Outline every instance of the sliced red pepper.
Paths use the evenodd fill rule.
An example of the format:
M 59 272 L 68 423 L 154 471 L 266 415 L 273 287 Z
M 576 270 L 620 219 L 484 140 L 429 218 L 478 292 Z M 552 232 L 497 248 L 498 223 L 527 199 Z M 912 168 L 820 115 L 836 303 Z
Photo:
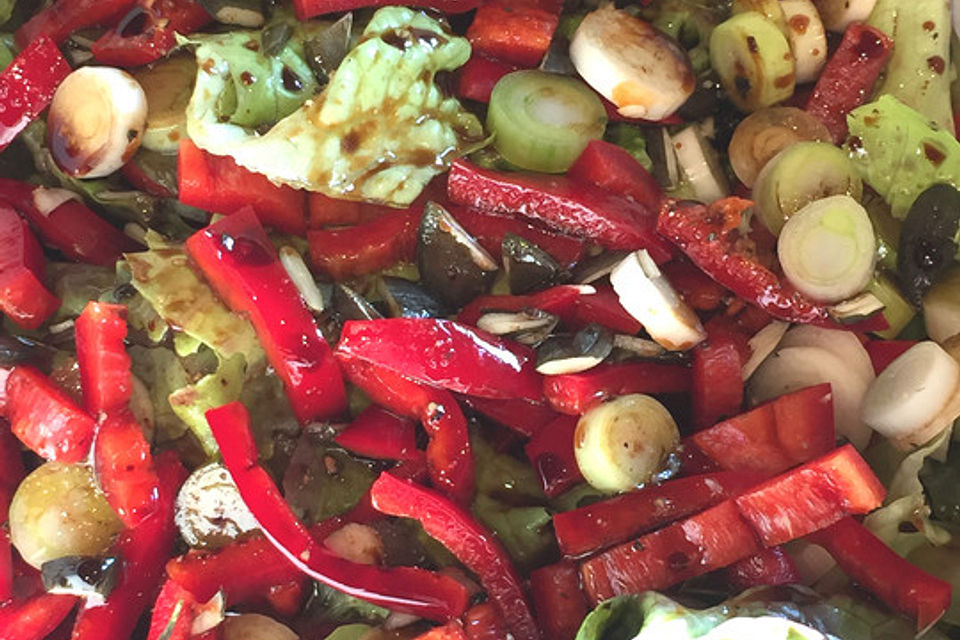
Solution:
M 741 373 L 743 362 L 739 346 L 733 337 L 723 333 L 715 333 L 693 351 L 691 385 L 692 422 L 695 429 L 699 430 L 709 427 L 721 419 L 739 413 L 743 403 L 744 393 L 744 385 Z
M 656 210 L 588 184 L 579 183 L 565 176 L 527 173 L 499 173 L 485 169 L 461 159 L 454 162 L 448 177 L 448 195 L 453 202 L 500 214 L 520 214 L 538 221 L 555 230 L 592 240 L 609 249 L 635 250 L 645 248 L 657 262 L 666 262 L 673 254 L 673 247 L 656 233 Z
M 557 418 L 558 414 L 544 404 L 533 403 L 523 400 L 512 400 L 492 399 L 469 396 L 460 396 L 460 401 L 476 412 L 526 437 L 531 437 Z
M 26 446 L 45 459 L 71 463 L 83 461 L 89 452 L 93 440 L 95 428 L 94 420 L 46 377 L 35 369 L 22 365 L 14 368 L 7 380 L 6 390 L 8 399 L 7 416 L 13 432 Z
M 508 632 L 496 608 L 491 603 L 482 603 L 472 607 L 464 615 L 462 621 L 464 632 L 468 640 L 501 640 L 508 637 Z
M 412 261 L 416 258 L 417 235 L 422 209 L 395 210 L 384 213 L 380 218 L 354 226 L 335 229 L 318 229 L 307 232 L 311 262 L 316 269 L 331 276 L 335 280 L 351 279 L 379 271 L 401 261 Z
M 388 473 L 382 473 L 372 486 L 371 495 L 374 507 L 385 514 L 419 520 L 428 535 L 440 542 L 462 563 L 478 576 L 491 601 L 496 605 L 507 627 L 517 640 L 537 640 L 540 636 L 520 579 L 507 554 L 490 532 L 477 522 L 470 512 L 436 492 L 410 482 L 399 479 Z
M 177 198 L 177 186 L 159 178 L 159 171 L 146 168 L 141 161 L 142 156 L 135 154 L 120 170 L 124 178 L 136 189 L 158 198 Z
M 397 416 L 373 404 L 356 417 L 350 425 L 335 437 L 335 442 L 349 451 L 358 455 L 375 459 L 398 460 L 412 459 L 418 457 L 415 424 L 410 419 Z
M 336 416 L 346 409 L 346 398 L 342 377 L 329 346 L 323 338 L 312 315 L 305 305 L 252 209 L 247 207 L 194 234 L 186 242 L 187 251 L 216 291 L 232 310 L 247 314 L 254 326 L 270 362 L 282 380 L 295 414 L 302 423 Z
M 178 193 L 180 202 L 212 212 L 230 215 L 250 206 L 262 224 L 290 234 L 301 235 L 306 231 L 306 194 L 287 186 L 276 185 L 264 175 L 256 173 L 238 165 L 228 156 L 216 156 L 200 149 L 187 138 L 180 143 L 178 158 Z
M 500 256 L 503 239 L 509 233 L 522 237 L 547 252 L 564 267 L 569 267 L 581 260 L 586 252 L 586 243 L 583 239 L 543 229 L 515 216 L 492 213 L 469 207 L 457 206 L 449 206 L 449 212 L 479 244 L 493 256 Z
M 156 458 L 156 472 L 159 479 L 157 510 L 137 526 L 121 532 L 110 550 L 123 558 L 123 569 L 116 585 L 102 606 L 85 608 L 79 612 L 73 631 L 73 640 L 126 640 L 130 638 L 138 621 L 160 588 L 163 581 L 164 565 L 171 553 L 177 534 L 177 529 L 173 519 L 176 495 L 187 474 L 174 451 L 167 451 Z
M 422 383 L 469 395 L 491 398 L 523 399 L 536 402 L 542 398 L 542 379 L 535 369 L 535 356 L 529 348 L 466 325 L 441 319 L 423 318 L 394 318 L 368 321 L 349 321 L 345 323 L 336 349 L 337 357 L 343 359 L 363 359 Z
M 127 527 L 135 527 L 158 509 L 159 491 L 159 481 L 154 466 L 149 444 L 143 435 L 140 425 L 129 411 L 119 411 L 106 417 L 98 427 L 94 443 L 94 466 L 99 484 L 103 490 L 108 502 Z
M 503 295 L 481 296 L 476 298 L 465 306 L 457 316 L 459 322 L 470 325 L 475 326 L 483 314 L 492 311 L 515 312 L 529 308 L 542 310 L 562 318 L 572 316 L 576 302 L 582 294 L 582 290 L 579 286 L 562 285 L 524 296 Z
M 44 285 L 42 280 L 45 264 L 42 250 L 34 235 L 13 209 L 0 204 L 0 310 L 19 326 L 28 329 L 37 329 L 60 307 L 60 301 Z
M 643 325 L 627 312 L 620 302 L 619 297 L 610 285 L 596 285 L 594 293 L 580 295 L 577 299 L 570 314 L 562 318 L 564 324 L 571 329 L 579 329 L 589 324 L 598 324 L 619 333 L 634 335 L 643 330 Z
M 549 48 L 554 32 L 558 25 L 563 2 L 559 0 L 527 0 L 515 1 L 495 0 L 480 7 L 466 33 L 474 51 L 528 68 L 537 66 Z
M 689 390 L 691 383 L 690 369 L 680 364 L 667 364 L 637 361 L 614 364 L 602 364 L 582 373 L 549 376 L 544 379 L 544 393 L 550 405 L 559 412 L 571 415 L 581 415 L 593 407 L 612 397 L 636 393 L 656 394 L 665 393 L 681 393 Z
M 825 454 L 834 447 L 836 440 L 831 388 L 829 384 L 822 384 L 784 395 L 741 415 L 726 420 L 686 438 L 683 443 L 684 459 L 681 468 L 687 473 L 702 473 L 711 467 L 704 467 L 703 458 L 720 468 L 735 471 L 752 471 L 768 474 L 780 473 L 796 465 Z
M 758 473 L 726 471 L 670 480 L 661 485 L 654 485 L 570 511 L 555 514 L 553 521 L 557 540 L 562 552 L 569 557 L 577 557 L 596 552 L 657 528 L 663 525 L 703 510 L 759 484 L 766 477 Z
M 878 375 L 888 366 L 901 355 L 916 344 L 916 341 L 904 340 L 871 340 L 865 344 L 865 348 L 871 359 L 876 374 Z
M 739 592 L 756 586 L 770 586 L 799 583 L 801 579 L 799 572 L 792 558 L 780 547 L 765 549 L 750 557 L 739 561 L 731 565 L 724 570 L 724 576 L 729 586 Z
M 96 60 L 103 64 L 125 67 L 146 65 L 163 57 L 177 46 L 175 34 L 188 35 L 213 20 L 200 3 L 193 0 L 139 0 L 138 4 L 114 28 L 103 35 L 92 45 L 91 50 Z
M 106 413 L 124 410 L 128 407 L 132 391 L 131 361 L 123 345 L 127 334 L 127 310 L 125 306 L 90 301 L 75 322 L 75 340 L 85 409 L 94 416 Z
M 249 425 L 249 417 L 243 404 L 236 402 L 206 412 L 207 420 L 220 447 L 224 462 L 237 485 L 241 495 L 267 537 L 289 562 L 307 576 L 351 595 L 382 606 L 435 620 L 444 620 L 459 616 L 466 608 L 467 590 L 451 578 L 416 568 L 404 567 L 386 569 L 354 563 L 340 558 L 315 541 L 305 527 L 296 517 L 265 470 L 257 464 L 257 450 Z
M 0 178 L 0 199 L 16 209 L 30 224 L 45 242 L 58 250 L 68 259 L 113 268 L 118 260 L 122 259 L 123 253 L 141 250 L 141 246 L 131 238 L 99 216 L 78 200 L 68 200 L 51 211 L 43 212 L 37 207 L 35 197 L 41 193 L 43 188 L 23 182 Z
M 25 47 L 41 38 L 48 38 L 57 44 L 63 43 L 74 31 L 92 26 L 112 24 L 130 10 L 135 4 L 136 0 L 57 0 L 49 6 L 36 13 L 22 26 L 17 31 L 15 35 L 16 44 L 20 47 Z
M 22 602 L 12 603 L 0 607 L 0 629 L 4 640 L 42 640 L 54 631 L 67 617 L 80 599 L 71 595 L 42 593 Z
M 896 553 L 864 526 L 849 516 L 812 535 L 810 540 L 824 547 L 851 578 L 868 590 L 892 609 L 908 616 L 917 621 L 917 629 L 921 632 L 932 626 L 947 612 L 951 604 L 952 587 L 949 583 L 929 574 Z
M 403 210 L 385 205 L 361 201 L 333 198 L 317 192 L 308 192 L 309 229 L 317 229 L 366 223 L 381 219 L 386 214 L 404 211 L 422 213 L 424 205 L 429 201 L 442 202 L 446 199 L 446 181 L 442 175 L 430 181 L 412 204 Z
M 0 607 L 14 596 L 13 585 L 14 574 L 13 563 L 13 556 L 8 527 L 9 505 L 18 486 L 25 474 L 19 443 L 6 424 L 0 424 Z
M 452 621 L 444 625 L 435 627 L 422 634 L 418 635 L 412 640 L 469 640 L 463 627 L 459 621 Z
M 191 593 L 184 589 L 175 581 L 167 579 L 163 585 L 153 607 L 147 640 L 189 640 L 192 636 L 191 630 L 194 619 L 194 609 L 198 603 Z
M 42 113 L 51 102 L 56 89 L 71 71 L 70 65 L 60 52 L 55 43 L 39 32 L 24 40 L 19 38 L 21 32 L 29 26 L 32 20 L 18 31 L 18 45 L 23 49 L 0 74 L 0 150 L 4 149 L 25 127 Z M 89 4 L 84 1 L 75 4 Z M 43 12 L 34 18 L 42 16 Z
M 551 497 L 559 495 L 584 480 L 577 464 L 574 449 L 574 435 L 578 421 L 575 416 L 562 415 L 543 427 L 529 442 L 525 447 L 525 452 L 540 480 L 544 492 Z
M 493 89 L 502 77 L 522 68 L 499 59 L 475 52 L 470 58 L 457 72 L 457 95 L 462 98 L 484 103 L 488 103 Z
M 892 52 L 893 40 L 879 29 L 860 22 L 856 22 L 848 26 L 838 47 L 822 71 L 806 106 L 806 111 L 820 120 L 830 132 L 835 143 L 839 144 L 846 140 L 848 130 L 846 117 L 852 110 L 866 102 L 872 94 L 874 85 Z
M 395 4 L 395 0 L 294 0 L 294 6 L 298 19 L 303 20 L 323 14 L 340 12 L 363 8 L 384 6 Z M 463 13 L 472 10 L 481 4 L 482 0 L 421 0 L 418 6 L 434 9 L 449 14 Z
M 282 584 L 272 586 L 266 591 L 265 598 L 271 608 L 283 617 L 293 617 L 300 611 L 303 604 L 304 594 L 308 581 L 306 577 L 301 575 L 295 580 Z
M 884 489 L 874 474 L 852 446 L 846 445 L 829 454 L 779 476 L 689 518 L 606 551 L 581 564 L 581 573 L 587 593 L 594 604 L 620 594 L 662 589 L 679 582 L 728 565 L 758 553 L 765 546 L 775 546 L 826 527 L 849 515 L 868 512 L 882 504 Z
M 660 208 L 663 198 L 663 190 L 652 175 L 626 150 L 614 144 L 599 140 L 593 140 L 588 143 L 585 149 L 570 168 L 567 175 L 577 181 L 597 186 L 611 192 L 625 196 L 656 211 Z
M 530 587 L 544 640 L 574 640 L 581 625 L 588 612 L 588 603 L 580 584 L 580 576 L 575 563 L 568 561 L 562 561 L 555 564 L 542 567 L 532 572 L 530 576 Z
M 687 304 L 699 311 L 712 311 L 718 309 L 728 294 L 727 290 L 709 277 L 702 271 L 685 259 L 678 259 L 665 264 L 661 267 L 661 271 Z

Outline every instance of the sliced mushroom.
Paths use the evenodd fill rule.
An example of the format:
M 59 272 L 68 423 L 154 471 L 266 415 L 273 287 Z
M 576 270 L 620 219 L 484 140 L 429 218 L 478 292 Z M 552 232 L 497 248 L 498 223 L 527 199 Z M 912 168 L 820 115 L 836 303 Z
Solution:
M 423 288 L 416 283 L 406 279 L 393 276 L 382 276 L 377 283 L 377 290 L 386 304 L 391 317 L 420 318 L 430 318 L 441 317 L 447 314 L 447 310 L 443 304 Z
M 175 521 L 184 540 L 192 547 L 219 548 L 233 541 L 243 534 L 258 529 L 256 521 L 244 502 L 228 471 L 219 462 L 200 467 L 190 475 L 181 488 L 176 501 Z
M 606 328 L 592 323 L 572 336 L 557 336 L 547 340 L 537 350 L 537 371 L 545 375 L 557 375 L 577 373 L 590 369 L 601 363 L 613 350 L 613 335 Z
M 829 307 L 827 312 L 833 320 L 840 324 L 855 324 L 883 311 L 885 307 L 884 303 L 872 293 L 864 292 L 854 297 Z
M 541 343 L 551 335 L 559 323 L 559 318 L 552 314 L 536 309 L 528 309 L 518 312 L 489 312 L 480 317 L 477 323 L 477 327 L 493 334 L 506 337 L 526 345 L 535 346 Z
M 122 564 L 115 556 L 66 556 L 42 563 L 41 576 L 44 587 L 48 592 L 74 595 L 86 597 L 90 601 L 100 602 L 111 593 L 117 582 Z

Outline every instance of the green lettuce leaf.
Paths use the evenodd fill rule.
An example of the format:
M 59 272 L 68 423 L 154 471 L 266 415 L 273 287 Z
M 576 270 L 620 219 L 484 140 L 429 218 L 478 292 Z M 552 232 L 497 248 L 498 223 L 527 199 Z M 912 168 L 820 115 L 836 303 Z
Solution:
M 224 104 L 229 104 L 231 91 L 236 91 L 234 62 L 206 40 L 197 40 L 198 78 L 187 112 L 189 136 L 198 146 L 214 154 L 230 156 L 241 165 L 274 181 L 342 198 L 373 200 L 404 206 L 412 202 L 430 179 L 447 169 L 452 159 L 484 144 L 481 122 L 433 83 L 436 72 L 455 70 L 470 57 L 470 43 L 422 12 L 400 7 L 386 7 L 375 13 L 357 44 L 341 63 L 325 90 L 261 135 L 235 123 L 222 121 Z
M 327 636 L 325 640 L 362 640 L 374 628 L 365 624 L 350 624 L 338 628 L 331 634 Z
M 206 411 L 240 399 L 245 373 L 244 357 L 238 355 L 220 358 L 218 370 L 205 376 L 195 383 L 180 388 L 167 395 L 167 401 L 173 412 L 196 436 L 206 456 L 212 459 L 218 454 L 219 448 L 205 417 Z
M 378 624 L 384 621 L 391 612 L 387 609 L 371 604 L 319 583 L 314 583 L 314 593 L 307 607 L 306 615 L 310 628 L 335 625 L 364 626 L 368 624 Z M 352 638 L 348 635 L 343 638 Z

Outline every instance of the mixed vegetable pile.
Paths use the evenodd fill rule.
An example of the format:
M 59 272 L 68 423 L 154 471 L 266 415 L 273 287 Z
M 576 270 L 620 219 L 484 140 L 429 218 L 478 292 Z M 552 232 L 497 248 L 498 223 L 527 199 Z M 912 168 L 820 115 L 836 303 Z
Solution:
M 419 9 L 381 0 L 0 0 L 0 300 L 0 640 L 86 639 L 211 640 L 550 640 L 958 638 L 960 628 L 960 448 L 953 432 L 960 404 L 960 7 L 945 0 L 639 0 L 423 0 Z

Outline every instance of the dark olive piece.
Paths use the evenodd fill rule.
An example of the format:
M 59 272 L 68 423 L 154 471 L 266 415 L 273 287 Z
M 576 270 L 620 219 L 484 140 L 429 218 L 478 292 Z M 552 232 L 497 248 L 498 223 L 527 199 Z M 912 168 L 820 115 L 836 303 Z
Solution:
M 264 28 L 261 38 L 262 44 L 262 52 L 269 57 L 276 57 L 282 52 L 294 34 L 293 26 L 289 22 L 283 21 L 278 21 Z
M 353 25 L 353 13 L 347 13 L 331 26 L 305 41 L 304 46 L 306 60 L 317 79 L 323 85 L 327 83 L 331 74 L 337 69 L 349 50 L 350 38 Z
M 447 314 L 445 306 L 422 287 L 416 283 L 406 279 L 392 276 L 382 276 L 377 283 L 377 289 L 386 304 L 391 317 L 418 318 L 432 318 L 441 317 Z
M 350 320 L 366 320 L 383 319 L 382 315 L 369 301 L 352 289 L 342 284 L 336 284 L 333 288 L 331 307 L 343 321 Z
M 572 336 L 555 336 L 544 342 L 537 350 L 537 371 L 546 375 L 556 375 L 576 373 L 590 369 L 601 363 L 612 352 L 614 340 L 612 333 L 606 328 L 596 324 L 590 324 Z
M 935 184 L 921 193 L 910 208 L 902 226 L 898 255 L 897 267 L 904 293 L 915 305 L 920 305 L 923 296 L 954 262 L 958 251 L 957 237 L 960 226 L 960 191 L 948 184 Z
M 502 258 L 511 293 L 519 295 L 528 293 L 549 287 L 563 280 L 567 275 L 554 258 L 548 253 L 533 243 L 519 236 L 509 233 L 504 238 L 501 246 Z
M 25 363 L 41 366 L 50 362 L 56 353 L 55 349 L 41 342 L 26 337 L 0 334 L 0 366 L 7 367 Z
M 419 230 L 418 255 L 418 265 L 422 284 L 451 308 L 457 309 L 488 290 L 499 268 L 496 262 L 461 226 L 443 207 L 430 201 L 425 207 Z
M 116 584 L 120 572 L 121 564 L 117 557 L 77 556 L 67 556 L 44 562 L 41 568 L 41 576 L 44 587 L 48 592 L 82 595 L 96 594 L 103 597 L 108 596 Z

